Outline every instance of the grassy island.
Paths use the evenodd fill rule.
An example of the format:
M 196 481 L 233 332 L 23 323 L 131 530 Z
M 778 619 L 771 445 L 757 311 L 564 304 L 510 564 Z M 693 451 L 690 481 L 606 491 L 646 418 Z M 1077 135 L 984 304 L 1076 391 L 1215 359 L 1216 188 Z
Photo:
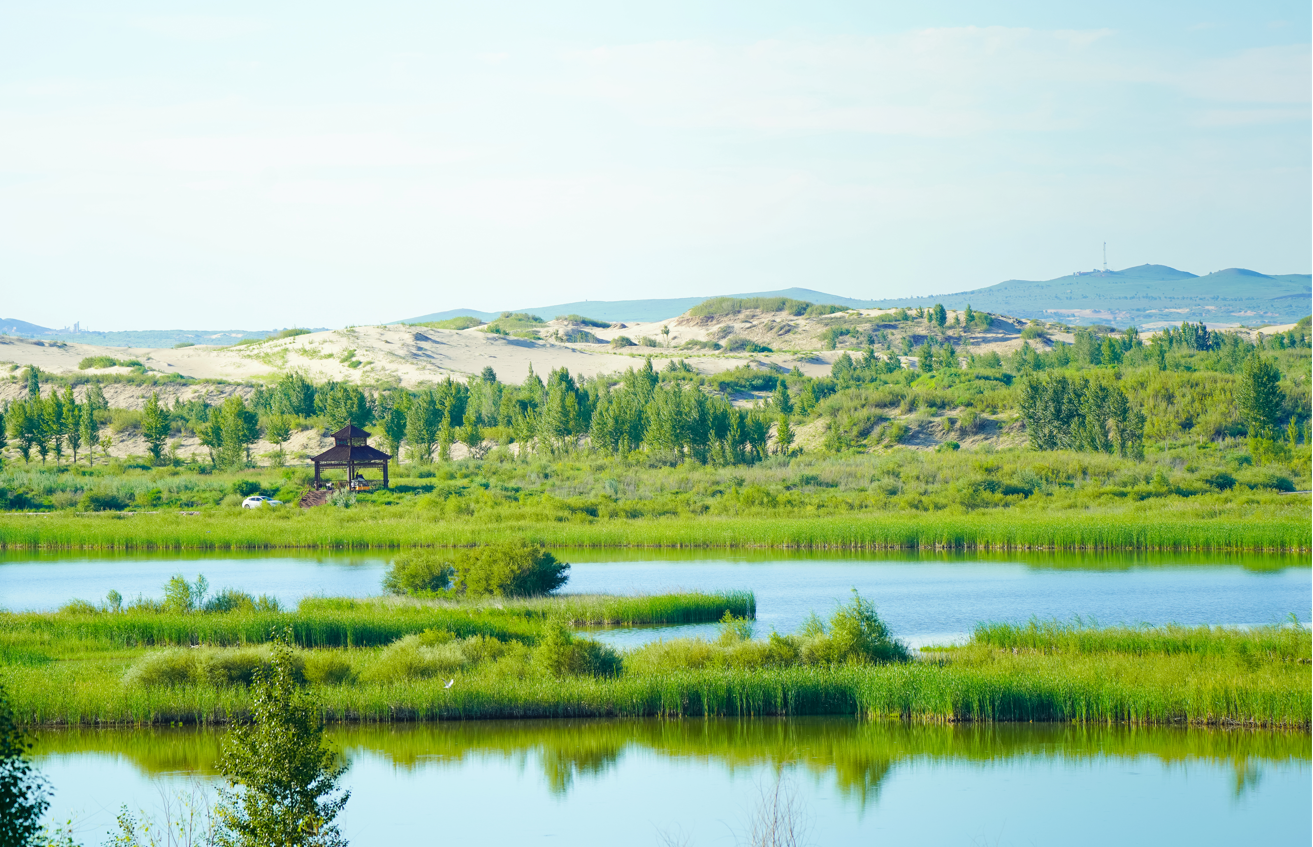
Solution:
M 750 595 L 674 595 L 654 597 L 563 597 L 525 600 L 314 599 L 292 612 L 250 607 L 211 612 L 142 608 L 112 610 L 76 604 L 55 613 L 0 615 L 0 677 L 19 721 L 32 725 L 124 725 L 223 724 L 248 713 L 250 680 L 267 657 L 270 638 L 291 638 L 301 675 L 330 721 L 372 723 L 497 718 L 532 718 L 846 715 L 928 722 L 992 721 L 1228 725 L 1308 729 L 1312 712 L 1309 632 L 1295 625 L 1238 631 L 1213 628 L 1086 628 L 1076 625 L 980 626 L 965 645 L 908 652 L 858 596 L 826 622 L 813 618 L 797 633 L 752 639 Z M 620 652 L 571 631 L 582 624 L 645 624 L 722 620 L 719 639 L 675 638 Z

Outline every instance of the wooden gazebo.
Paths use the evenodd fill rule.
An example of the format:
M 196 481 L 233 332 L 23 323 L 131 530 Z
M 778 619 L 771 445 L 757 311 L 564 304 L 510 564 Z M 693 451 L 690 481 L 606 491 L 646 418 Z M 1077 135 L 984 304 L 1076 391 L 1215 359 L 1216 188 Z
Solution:
M 315 469 L 315 487 L 319 488 L 323 483 L 320 472 L 331 469 L 345 469 L 347 473 L 348 488 L 362 487 L 363 477 L 358 476 L 359 471 L 365 469 L 378 469 L 382 471 L 382 483 L 384 488 L 388 487 L 388 466 L 391 456 L 368 445 L 369 433 L 349 424 L 334 434 L 335 446 L 312 459 Z

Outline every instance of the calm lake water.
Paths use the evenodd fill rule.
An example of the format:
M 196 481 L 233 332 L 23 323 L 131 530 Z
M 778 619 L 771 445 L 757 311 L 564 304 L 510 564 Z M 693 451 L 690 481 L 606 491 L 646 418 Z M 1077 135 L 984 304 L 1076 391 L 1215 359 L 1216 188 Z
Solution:
M 1065 726 L 927 727 L 828 719 L 738 721 L 473 722 L 415 726 L 343 728 L 332 733 L 350 763 L 343 784 L 353 792 L 340 824 L 353 845 L 554 843 L 576 845 L 654 844 L 732 845 L 745 843 L 749 819 L 777 778 L 796 799 L 813 844 L 1021 845 L 1310 844 L 1310 739 L 1308 734 L 1187 729 L 1074 728 Z M 101 843 L 121 805 L 159 815 L 161 799 L 198 778 L 211 786 L 219 736 L 214 732 L 85 730 L 41 733 L 37 761 L 56 789 L 53 820 L 71 819 L 85 844 Z
M 758 603 L 758 633 L 793 631 L 812 610 L 824 617 L 855 588 L 874 602 L 896 633 L 914 645 L 962 637 L 978 622 L 1082 617 L 1106 624 L 1256 625 L 1285 621 L 1291 613 L 1307 624 L 1313 604 L 1313 571 L 1306 556 L 1117 555 L 925 556 L 894 553 L 839 556 L 767 554 L 719 555 L 705 551 L 580 551 L 562 551 L 561 558 L 572 563 L 567 592 L 650 593 L 680 589 L 755 591 Z M 162 595 L 161 584 L 178 571 L 191 579 L 203 572 L 214 589 L 229 587 L 273 595 L 289 606 L 310 595 L 367 596 L 378 594 L 387 559 L 381 556 L 290 556 L 286 555 L 115 557 L 41 556 L 10 554 L 0 558 L 0 609 L 51 610 L 75 597 L 98 603 L 113 588 L 126 597 Z M 671 634 L 697 634 L 715 631 L 711 626 L 613 631 L 600 636 L 621 646 Z

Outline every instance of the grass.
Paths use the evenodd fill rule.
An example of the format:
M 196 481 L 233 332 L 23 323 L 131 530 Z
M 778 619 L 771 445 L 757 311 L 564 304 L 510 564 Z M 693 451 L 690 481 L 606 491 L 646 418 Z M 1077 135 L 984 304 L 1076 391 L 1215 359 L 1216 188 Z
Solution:
M 397 722 L 494 718 L 852 716 L 934 723 L 963 721 L 1229 725 L 1309 729 L 1312 709 L 1308 630 L 1267 627 L 1239 631 L 1204 628 L 1100 629 L 1083 626 L 980 627 L 966 646 L 932 651 L 929 660 L 870 664 L 807 646 L 807 635 L 791 636 L 802 649 L 781 653 L 774 642 L 744 642 L 732 637 L 713 643 L 685 640 L 634 650 L 599 675 L 548 672 L 540 661 L 548 603 L 434 604 L 320 600 L 284 617 L 231 614 L 160 615 L 152 627 L 130 613 L 63 613 L 4 616 L 0 634 L 0 676 L 20 721 L 36 725 L 222 724 L 250 708 L 248 688 L 235 682 L 259 656 L 244 646 L 266 639 L 271 628 L 290 622 L 304 662 L 317 666 L 314 689 L 330 721 Z M 566 609 L 596 619 L 599 598 L 563 599 L 551 615 Z M 640 598 L 652 618 L 664 613 L 655 598 Z M 702 661 L 708 653 L 720 650 L 732 661 Z M 194 643 L 211 644 L 198 652 L 167 645 Z M 623 603 L 602 610 L 619 618 Z
M 546 598 L 485 600 L 477 602 L 427 601 L 393 597 L 361 600 L 346 598 L 306 598 L 296 611 L 235 611 L 220 614 L 131 608 L 116 613 L 74 607 L 55 613 L 0 614 L 0 662 L 8 664 L 30 653 L 32 644 L 84 644 L 103 649 L 190 645 L 231 646 L 266 643 L 274 633 L 290 632 L 292 643 L 306 648 L 379 646 L 425 630 L 444 630 L 463 638 L 475 635 L 534 641 L 544 620 L 559 619 L 576 626 L 601 625 L 641 626 L 714 622 L 727 613 L 740 617 L 755 616 L 755 597 L 749 592 L 692 593 L 643 596 L 569 595 Z
M 658 547 L 718 549 L 761 548 L 816 550 L 1013 550 L 1306 551 L 1311 546 L 1307 499 L 1269 495 L 1238 503 L 1208 495 L 1146 509 L 1134 506 L 1033 510 L 856 514 L 705 516 L 693 521 L 681 516 L 608 519 L 558 510 L 514 508 L 469 516 L 390 508 L 218 511 L 197 514 L 46 513 L 0 515 L 0 549 L 194 550 L 325 549 L 356 550 L 427 546 L 468 546 L 486 540 L 490 527 L 503 536 L 520 536 L 554 547 Z

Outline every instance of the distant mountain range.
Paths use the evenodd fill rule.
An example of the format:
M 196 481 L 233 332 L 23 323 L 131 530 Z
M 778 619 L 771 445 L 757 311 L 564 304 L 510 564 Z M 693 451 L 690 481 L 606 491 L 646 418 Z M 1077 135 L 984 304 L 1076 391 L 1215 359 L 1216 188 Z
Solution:
M 1098 324 L 1152 328 L 1189 321 L 1220 327 L 1291 323 L 1313 312 L 1313 277 L 1308 274 L 1269 275 L 1235 267 L 1200 276 L 1162 265 L 1147 264 L 1118 271 L 1088 271 L 1045 281 L 1011 280 L 975 290 L 922 297 L 861 300 L 804 288 L 727 295 L 738 297 L 779 297 L 858 308 L 916 307 L 940 303 L 955 310 L 970 305 L 976 309 L 1028 319 L 1041 319 L 1074 324 Z M 261 339 L 279 330 L 155 330 L 100 332 L 49 328 L 12 318 L 0 318 L 0 334 L 118 347 L 165 348 L 181 344 L 229 345 L 244 339 Z M 708 297 L 581 301 L 538 307 L 507 309 L 548 319 L 571 314 L 612 322 L 649 322 L 669 319 L 684 313 Z M 455 309 L 408 318 L 394 323 L 427 323 L 463 315 L 490 321 L 502 313 Z
M 1235 267 L 1201 276 L 1162 265 L 1147 264 L 1118 271 L 1088 271 L 1045 281 L 1011 280 L 975 290 L 922 297 L 861 300 L 803 288 L 726 295 L 738 297 L 772 296 L 860 308 L 912 307 L 940 303 L 949 308 L 972 308 L 1029 319 L 1041 319 L 1068 323 L 1148 327 L 1201 321 L 1217 327 L 1290 323 L 1310 314 L 1313 297 L 1313 276 L 1306 274 L 1269 275 Z M 507 310 L 532 314 L 547 319 L 572 314 L 613 322 L 647 322 L 673 318 L 708 298 L 705 297 L 581 302 Z M 501 313 L 456 309 L 405 319 L 397 323 L 423 323 L 470 315 L 486 321 Z

